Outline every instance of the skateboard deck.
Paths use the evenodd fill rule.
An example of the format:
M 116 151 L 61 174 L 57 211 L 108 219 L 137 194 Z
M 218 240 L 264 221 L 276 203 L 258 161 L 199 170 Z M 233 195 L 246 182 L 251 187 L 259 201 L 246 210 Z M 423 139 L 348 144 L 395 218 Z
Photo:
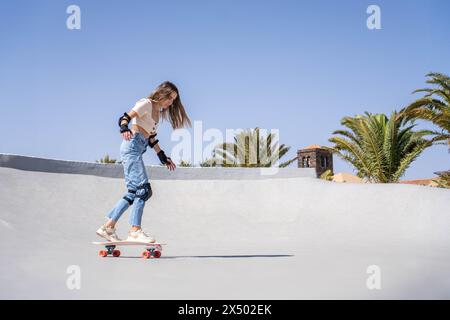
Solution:
M 142 252 L 141 256 L 146 259 L 153 258 L 160 258 L 162 253 L 162 249 L 163 243 L 149 243 L 133 241 L 107 241 L 103 242 L 91 242 L 96 245 L 100 245 L 104 246 L 107 250 L 100 250 L 98 255 L 102 257 L 106 257 L 111 254 L 114 257 L 119 257 L 121 253 L 120 251 L 116 249 L 116 246 L 137 246 L 135 245 L 146 246 L 145 251 Z

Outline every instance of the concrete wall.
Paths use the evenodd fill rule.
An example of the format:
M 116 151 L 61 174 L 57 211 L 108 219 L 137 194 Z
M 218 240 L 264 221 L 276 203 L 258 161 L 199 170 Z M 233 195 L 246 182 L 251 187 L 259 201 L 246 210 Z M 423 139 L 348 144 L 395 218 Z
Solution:
M 231 168 L 209 167 L 179 167 L 174 171 L 170 171 L 164 166 L 146 166 L 150 180 L 217 180 L 265 179 L 284 178 L 297 178 L 301 177 L 316 178 L 315 168 Z M 76 174 L 90 175 L 102 177 L 115 178 L 123 178 L 123 166 L 120 164 L 105 164 L 77 161 L 60 160 L 10 154 L 0 154 L 0 167 L 4 167 L 30 171 L 35 171 L 53 173 Z

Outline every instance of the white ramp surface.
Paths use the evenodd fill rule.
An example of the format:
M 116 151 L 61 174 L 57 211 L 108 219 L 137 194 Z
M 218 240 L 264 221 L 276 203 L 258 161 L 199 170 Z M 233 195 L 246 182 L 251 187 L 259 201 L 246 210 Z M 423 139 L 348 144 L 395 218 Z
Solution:
M 91 242 L 101 240 L 94 232 L 105 220 L 105 216 L 124 194 L 126 190 L 123 179 L 90 175 L 29 171 L 0 167 L 0 299 L 7 299 L 336 299 L 450 299 L 450 190 L 399 184 L 340 184 L 307 177 L 251 179 L 210 179 L 154 180 L 150 177 L 153 193 L 144 210 L 143 227 L 160 242 L 166 243 L 161 259 L 141 259 L 142 247 L 121 247 L 122 256 L 101 258 L 97 255 L 100 248 Z M 130 208 L 124 214 L 118 225 L 118 235 L 126 238 Z M 71 285 L 75 275 L 79 287 Z

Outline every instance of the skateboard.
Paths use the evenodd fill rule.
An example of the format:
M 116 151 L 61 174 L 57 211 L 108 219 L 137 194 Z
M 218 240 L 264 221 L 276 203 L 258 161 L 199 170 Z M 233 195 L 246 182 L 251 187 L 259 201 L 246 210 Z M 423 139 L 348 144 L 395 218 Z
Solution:
M 148 243 L 132 241 L 109 241 L 105 242 L 92 242 L 96 245 L 100 245 L 104 246 L 107 250 L 100 250 L 98 255 L 102 257 L 106 257 L 111 254 L 114 257 L 119 257 L 121 253 L 120 250 L 116 250 L 116 246 L 128 246 L 137 245 L 146 246 L 145 251 L 142 252 L 141 256 L 146 259 L 153 258 L 160 258 L 162 251 L 162 246 L 166 244 L 158 243 Z

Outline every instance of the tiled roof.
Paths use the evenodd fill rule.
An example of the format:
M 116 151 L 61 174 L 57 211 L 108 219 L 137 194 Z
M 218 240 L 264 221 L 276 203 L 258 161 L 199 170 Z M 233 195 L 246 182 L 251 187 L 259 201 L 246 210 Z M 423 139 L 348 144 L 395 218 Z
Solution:
M 303 148 L 306 149 L 323 149 L 323 147 L 319 145 L 310 145 L 310 146 Z
M 343 182 L 360 183 L 364 183 L 364 180 L 352 174 L 348 173 L 336 173 L 338 174 L 334 174 L 333 179 L 334 182 Z
M 409 180 L 405 180 L 399 181 L 399 183 L 406 184 L 423 185 L 427 186 L 431 184 L 433 184 L 432 178 L 428 178 L 430 179 L 421 179 Z

